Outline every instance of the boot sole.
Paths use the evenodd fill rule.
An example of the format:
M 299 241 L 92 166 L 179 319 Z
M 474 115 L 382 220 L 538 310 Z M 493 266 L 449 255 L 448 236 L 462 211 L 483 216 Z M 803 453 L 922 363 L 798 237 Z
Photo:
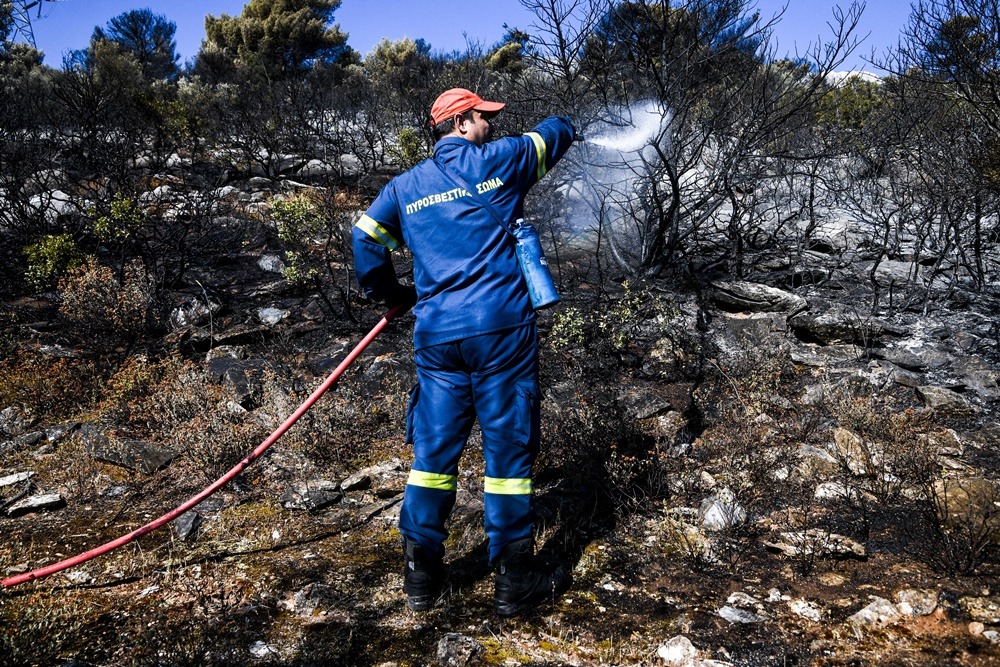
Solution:
M 420 612 L 427 611 L 433 608 L 436 600 L 436 596 L 427 595 L 425 596 L 408 596 L 407 601 L 407 606 L 411 611 Z

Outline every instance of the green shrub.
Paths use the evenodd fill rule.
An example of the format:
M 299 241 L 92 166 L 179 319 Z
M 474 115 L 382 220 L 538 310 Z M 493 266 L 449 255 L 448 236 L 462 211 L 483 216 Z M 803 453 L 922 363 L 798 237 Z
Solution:
M 271 211 L 273 216 L 277 221 L 277 229 L 279 238 L 286 244 L 300 244 L 323 229 L 324 221 L 318 206 L 314 200 L 307 195 L 300 194 L 281 200 L 275 200 L 271 202 Z
M 36 289 L 44 289 L 50 287 L 69 270 L 79 266 L 84 258 L 71 234 L 45 235 L 37 242 L 24 248 L 24 253 L 28 261 L 28 268 L 25 275 L 27 282 Z
M 423 141 L 418 133 L 414 130 L 410 128 L 404 128 L 397 134 L 397 144 L 391 151 L 394 157 L 403 169 L 408 169 L 414 166 L 429 156 Z
M 144 222 L 144 215 L 135 201 L 118 192 L 114 197 L 110 207 L 110 214 L 96 217 L 93 223 L 94 232 L 100 240 L 105 242 L 120 241 L 132 237 Z

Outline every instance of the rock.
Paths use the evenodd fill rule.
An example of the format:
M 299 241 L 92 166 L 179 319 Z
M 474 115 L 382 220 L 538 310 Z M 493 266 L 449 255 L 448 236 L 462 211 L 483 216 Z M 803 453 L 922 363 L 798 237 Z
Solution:
M 272 255 L 268 254 L 261 257 L 257 265 L 263 270 L 267 272 L 278 273 L 283 273 L 287 267 L 285 263 L 276 255 Z
M 902 615 L 895 605 L 890 601 L 880 597 L 874 597 L 872 602 L 867 606 L 854 614 L 848 618 L 848 622 L 860 627 L 884 627 L 900 619 Z
M 0 454 L 10 454 L 20 452 L 45 440 L 45 433 L 41 431 L 37 431 L 20 435 L 8 441 L 0 443 Z
M 982 635 L 985 630 L 985 626 L 982 622 L 974 621 L 968 624 L 968 628 L 971 635 L 977 636 Z
M 215 333 L 211 339 L 214 346 L 237 346 L 258 343 L 268 338 L 271 334 L 268 328 L 264 326 L 237 325 L 221 332 Z
M 801 339 L 808 342 L 816 342 L 826 345 L 841 343 L 869 346 L 888 331 L 887 325 L 877 319 L 861 315 L 850 307 L 832 306 L 825 312 L 815 313 L 811 311 L 794 315 L 789 319 L 789 323 L 796 335 Z
M 29 206 L 35 209 L 35 213 L 43 215 L 46 221 L 52 224 L 56 223 L 61 216 L 75 214 L 78 210 L 77 205 L 71 196 L 60 190 L 55 190 L 32 196 L 29 200 Z M 85 210 L 90 203 L 81 201 L 79 210 Z
M 33 418 L 27 410 L 17 405 L 13 405 L 0 411 L 0 435 L 15 436 L 22 434 L 33 423 Z
M 291 315 L 291 311 L 283 309 L 271 307 L 266 307 L 257 309 L 257 317 L 263 324 L 270 325 L 276 324 L 286 319 Z
M 983 637 L 990 641 L 990 643 L 995 645 L 1000 643 L 1000 632 L 993 630 L 985 630 L 982 634 Z
M 822 622 L 824 614 L 823 610 L 815 603 L 804 600 L 794 600 L 787 603 L 791 611 L 798 616 L 817 623 Z
M 807 309 L 807 303 L 805 299 L 789 292 L 762 284 L 742 281 L 724 282 L 720 281 L 712 283 L 713 291 L 713 299 L 724 308 L 755 312 L 770 312 L 774 311 L 794 314 Z
M 202 518 L 196 511 L 187 511 L 172 521 L 171 526 L 176 537 L 181 541 L 192 541 L 196 536 L 197 530 L 202 522 Z
M 717 613 L 724 619 L 734 624 L 749 624 L 761 622 L 764 620 L 762 617 L 746 610 L 727 605 L 720 608 Z
M 802 444 L 798 451 L 800 462 L 798 467 L 804 476 L 814 478 L 820 478 L 838 473 L 841 469 L 839 461 L 826 449 L 807 444 Z
M 282 368 L 277 364 L 268 360 L 260 359 L 234 359 L 230 357 L 217 357 L 208 362 L 208 372 L 218 381 L 229 388 L 234 400 L 245 409 L 250 410 L 257 407 L 258 395 L 268 375 L 278 375 Z
M 819 368 L 825 368 L 848 362 L 856 362 L 864 357 L 864 349 L 856 345 L 826 345 L 822 346 L 812 345 L 801 345 L 791 349 L 790 356 L 793 362 L 800 365 Z
M 312 512 L 318 511 L 337 503 L 344 497 L 339 484 L 328 480 L 314 480 L 294 484 L 282 495 L 280 501 L 286 509 L 306 510 Z
M 995 482 L 983 478 L 973 477 L 937 480 L 934 484 L 932 497 L 937 517 L 948 529 L 956 529 L 963 534 L 971 530 L 975 534 L 983 535 L 1000 532 L 1000 489 Z
M 864 441 L 861 437 L 842 427 L 837 427 L 834 432 L 834 442 L 840 460 L 846 463 L 850 471 L 857 475 L 864 475 L 875 471 L 869 471 L 870 466 L 877 465 L 880 458 L 880 453 L 875 451 L 874 447 Z
M 73 584 L 78 585 L 84 585 L 92 583 L 94 581 L 94 577 L 88 572 L 81 570 L 72 570 L 65 573 L 63 576 Z
M 252 656 L 260 660 L 278 657 L 278 651 L 263 641 L 258 640 L 251 645 L 248 649 Z
M 117 465 L 133 470 L 137 470 L 149 475 L 165 467 L 179 455 L 171 449 L 142 440 L 132 439 L 119 439 L 113 440 L 102 434 L 98 433 L 92 435 L 86 440 L 87 450 L 91 457 L 97 460 Z
M 37 512 L 43 511 L 61 509 L 67 505 L 60 493 L 49 493 L 30 496 L 14 504 L 7 508 L 6 512 L 8 516 L 14 518 Z
M 902 614 L 909 616 L 925 616 L 934 612 L 938 605 L 938 592 L 930 590 L 906 589 L 906 590 L 897 591 L 895 595 L 896 606 Z
M 651 390 L 635 389 L 629 389 L 619 393 L 616 400 L 622 412 L 632 420 L 642 420 L 668 412 L 672 407 L 670 402 Z
M 318 582 L 313 582 L 278 603 L 278 606 L 292 613 L 310 625 L 318 625 L 336 621 L 347 621 L 346 616 L 336 610 L 339 599 L 334 590 L 328 585 Z
M 693 667 L 697 654 L 697 650 L 689 639 L 682 635 L 678 635 L 657 648 L 657 655 L 667 667 Z
M 65 424 L 61 424 L 45 429 L 44 433 L 47 440 L 51 443 L 57 443 L 64 439 L 68 435 L 80 426 L 80 422 L 70 422 Z
M 897 366 L 909 371 L 923 371 L 929 369 L 940 369 L 952 365 L 952 357 L 946 352 L 925 341 L 914 341 L 910 340 L 894 346 L 890 346 L 872 351 L 874 357 L 888 361 Z
M 777 539 L 762 542 L 766 547 L 772 550 L 778 551 L 789 557 L 814 556 L 825 557 L 846 557 L 867 558 L 865 546 L 847 537 L 819 529 L 810 529 L 805 531 L 793 532 L 781 532 Z
M 443 636 L 437 645 L 437 657 L 439 664 L 443 667 L 465 667 L 479 664 L 479 657 L 485 653 L 484 647 L 476 639 L 457 633 L 449 633 Z
M 727 604 L 735 606 L 745 607 L 752 606 L 757 606 L 761 604 L 759 599 L 746 593 L 741 591 L 736 591 L 727 598 Z
M 0 488 L 15 485 L 31 479 L 36 474 L 32 471 L 24 471 L 26 472 L 14 473 L 0 478 Z
M 965 411 L 970 407 L 968 401 L 959 393 L 943 387 L 925 385 L 916 388 L 917 395 L 924 403 L 928 409 L 949 410 Z
M 744 522 L 747 518 L 747 512 L 737 501 L 734 493 L 729 488 L 723 488 L 704 500 L 698 510 L 698 519 L 703 527 L 709 530 L 724 530 Z
M 223 305 L 208 298 L 207 304 L 204 299 L 192 297 L 172 310 L 169 319 L 174 329 L 179 329 L 194 326 L 200 326 L 209 323 L 214 315 L 219 313 L 223 309 Z
M 835 501 L 851 499 L 859 497 L 859 490 L 849 487 L 841 482 L 824 482 L 816 486 L 813 497 L 817 500 L 828 500 Z
M 399 458 L 394 458 L 385 462 L 357 471 L 340 483 L 341 491 L 348 492 L 372 489 L 378 497 L 384 498 L 392 497 L 404 491 L 408 474 L 406 465 Z
M 318 159 L 311 159 L 302 168 L 298 170 L 297 175 L 301 177 L 322 177 L 336 175 L 337 169 L 328 163 Z
M 1000 599 L 993 597 L 972 597 L 969 596 L 958 599 L 958 605 L 972 620 L 991 625 L 1000 624 Z

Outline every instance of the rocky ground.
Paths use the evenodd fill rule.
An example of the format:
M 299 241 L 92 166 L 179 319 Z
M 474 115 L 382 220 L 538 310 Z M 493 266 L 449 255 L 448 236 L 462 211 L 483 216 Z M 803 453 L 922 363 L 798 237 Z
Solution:
M 1000 665 L 1000 523 L 997 310 L 1000 294 L 904 290 L 872 309 L 865 256 L 832 251 L 759 259 L 746 281 L 723 280 L 667 289 L 661 284 L 600 285 L 566 270 L 565 304 L 543 316 L 544 444 L 537 477 L 538 543 L 545 552 L 571 564 L 575 582 L 567 596 L 522 619 L 495 616 L 482 528 L 482 463 L 475 433 L 465 460 L 448 553 L 449 589 L 432 612 L 414 615 L 404 607 L 396 519 L 409 462 L 401 425 L 413 373 L 408 316 L 392 324 L 318 406 L 234 482 L 165 528 L 97 559 L 44 579 L 0 591 L 0 665 L 817 665 Z M 51 297 L 8 302 L 7 382 L 38 376 L 38 402 L 0 405 L 1 572 L 11 577 L 97 546 L 147 523 L 200 491 L 264 440 L 381 316 L 376 306 L 355 303 L 350 318 L 316 294 L 290 289 L 275 271 L 277 256 L 249 249 L 222 275 L 209 276 L 218 302 L 194 289 L 174 294 L 170 331 L 149 347 L 100 351 L 60 334 Z M 915 268 L 902 261 L 878 268 L 887 279 Z M 98 358 L 115 360 L 113 373 L 86 375 Z M 83 407 L 55 419 L 69 394 Z M 73 391 L 100 378 L 88 401 Z

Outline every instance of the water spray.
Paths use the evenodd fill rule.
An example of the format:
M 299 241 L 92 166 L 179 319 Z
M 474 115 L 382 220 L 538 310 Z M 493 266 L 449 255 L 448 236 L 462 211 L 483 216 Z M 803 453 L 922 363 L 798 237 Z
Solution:
M 401 305 L 392 308 L 356 346 L 317 389 L 262 443 L 230 470 L 208 487 L 171 511 L 139 528 L 110 542 L 62 561 L 5 579 L 0 583 L 4 587 L 10 587 L 23 583 L 36 580 L 82 563 L 120 547 L 166 524 L 200 503 L 224 486 L 256 460 L 268 449 L 300 418 L 310 409 L 321 396 L 335 384 L 343 373 L 392 320 L 407 311 L 407 306 Z

